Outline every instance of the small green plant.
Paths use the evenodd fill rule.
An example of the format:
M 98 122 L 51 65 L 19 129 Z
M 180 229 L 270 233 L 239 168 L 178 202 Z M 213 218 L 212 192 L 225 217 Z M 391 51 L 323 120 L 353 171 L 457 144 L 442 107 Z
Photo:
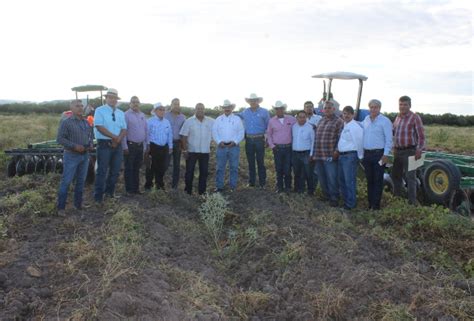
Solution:
M 449 131 L 443 128 L 439 128 L 433 135 L 433 139 L 437 141 L 438 142 L 443 143 L 448 141 L 450 137 Z
M 223 228 L 225 215 L 227 211 L 228 201 L 219 193 L 213 193 L 205 196 L 205 201 L 201 205 L 198 210 L 201 218 L 215 246 L 220 254 L 222 246 L 219 243 Z
M 305 251 L 305 248 L 301 241 L 293 242 L 289 242 L 285 240 L 284 240 L 286 244 L 285 245 L 283 249 L 280 253 L 276 254 L 276 260 L 278 264 L 282 266 L 286 266 L 301 259 L 302 258 Z

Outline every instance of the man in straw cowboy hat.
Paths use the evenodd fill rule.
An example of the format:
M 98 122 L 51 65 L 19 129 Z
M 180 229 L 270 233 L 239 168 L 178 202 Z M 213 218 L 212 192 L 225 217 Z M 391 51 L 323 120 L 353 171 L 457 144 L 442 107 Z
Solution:
M 95 134 L 97 141 L 97 173 L 95 182 L 94 197 L 95 201 L 99 203 L 102 202 L 104 193 L 109 197 L 114 198 L 115 187 L 119 174 L 123 158 L 123 154 L 121 142 L 127 133 L 127 127 L 124 113 L 116 107 L 119 99 L 117 89 L 109 88 L 105 96 L 106 100 L 106 104 L 96 109 L 94 118 Z
M 249 176 L 248 185 L 252 187 L 256 185 L 256 169 L 255 162 L 257 163 L 258 171 L 259 185 L 262 189 L 266 183 L 266 169 L 264 164 L 265 146 L 265 132 L 267 128 L 270 117 L 268 111 L 259 106 L 263 99 L 253 92 L 249 97 L 245 98 L 246 102 L 251 106 L 238 114 L 242 118 L 245 129 L 245 135 L 246 143 L 245 147 L 249 170 Z
M 275 111 L 276 115 L 270 119 L 268 125 L 266 133 L 268 145 L 273 151 L 276 175 L 277 179 L 277 184 L 276 188 L 278 193 L 283 192 L 289 192 L 291 189 L 291 170 L 292 144 L 292 126 L 295 124 L 296 120 L 293 116 L 285 115 L 285 112 L 287 105 L 278 100 L 273 107 Z
M 216 192 L 221 192 L 224 188 L 224 181 L 227 162 L 229 163 L 230 171 L 229 179 L 231 191 L 235 190 L 237 186 L 238 176 L 238 169 L 240 153 L 239 143 L 244 139 L 244 129 L 241 118 L 231 113 L 235 106 L 229 100 L 225 100 L 221 107 L 223 110 L 223 114 L 218 117 L 213 124 L 212 133 L 213 138 L 217 145 L 216 158 L 217 163 L 216 180 Z

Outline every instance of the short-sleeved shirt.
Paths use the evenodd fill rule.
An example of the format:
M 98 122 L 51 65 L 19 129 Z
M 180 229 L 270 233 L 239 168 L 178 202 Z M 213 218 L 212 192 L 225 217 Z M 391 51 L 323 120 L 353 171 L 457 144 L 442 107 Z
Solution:
M 185 121 L 180 131 L 180 135 L 187 137 L 188 148 L 188 152 L 193 153 L 210 153 L 210 146 L 212 138 L 212 128 L 214 121 L 212 118 L 205 116 L 201 122 L 195 115 Z
M 102 126 L 114 135 L 118 136 L 122 129 L 127 129 L 124 112 L 115 107 L 115 109 L 110 106 L 106 104 L 100 107 L 95 110 L 94 119 L 94 131 L 96 139 L 110 140 L 111 138 L 102 134 L 95 126 Z

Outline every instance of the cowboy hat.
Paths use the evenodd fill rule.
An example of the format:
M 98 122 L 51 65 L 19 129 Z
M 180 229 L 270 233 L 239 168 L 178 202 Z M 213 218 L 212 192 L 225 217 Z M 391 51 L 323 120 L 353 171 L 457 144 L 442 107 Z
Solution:
M 165 108 L 162 104 L 161 102 L 158 102 L 154 104 L 153 107 L 153 111 L 159 108 Z
M 104 93 L 105 98 L 107 96 L 113 96 L 117 98 L 117 99 L 121 99 L 122 98 L 118 97 L 118 91 L 116 89 L 110 88 L 109 88 L 106 93 L 105 95 Z
M 235 104 L 231 103 L 230 100 L 226 99 L 225 98 L 223 105 L 222 105 L 219 107 L 226 108 L 234 108 L 235 106 Z
M 257 94 L 253 93 L 251 93 L 249 97 L 245 98 L 246 102 L 249 103 L 251 101 L 258 101 L 256 102 L 261 103 L 263 100 L 263 98 L 258 96 Z
M 274 106 L 271 106 L 275 109 L 280 108 L 285 108 L 285 109 L 287 108 L 287 104 L 285 104 L 282 102 L 278 100 L 278 102 L 277 100 Z

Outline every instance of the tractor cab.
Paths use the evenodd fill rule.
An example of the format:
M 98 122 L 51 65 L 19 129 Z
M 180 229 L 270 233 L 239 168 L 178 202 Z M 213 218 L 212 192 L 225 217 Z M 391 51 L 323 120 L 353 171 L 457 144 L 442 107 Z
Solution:
M 334 72 L 324 73 L 312 76 L 312 78 L 323 78 L 323 96 L 319 104 L 321 107 L 327 99 L 331 99 L 333 95 L 331 90 L 332 88 L 332 82 L 334 79 L 347 80 L 358 80 L 359 84 L 357 100 L 355 110 L 355 119 L 358 121 L 363 121 L 365 117 L 369 114 L 369 111 L 365 109 L 360 110 L 360 105 L 363 86 L 363 81 L 367 81 L 368 77 L 363 75 L 349 72 L 338 72 Z M 328 80 L 328 87 L 326 92 L 326 80 Z
M 85 108 L 84 112 L 87 120 L 92 127 L 93 123 L 93 120 L 95 108 L 99 106 L 104 104 L 103 95 L 103 91 L 105 91 L 109 88 L 101 85 L 87 85 L 83 86 L 79 86 L 71 89 L 75 92 L 75 99 L 84 99 L 79 97 L 78 93 L 100 92 L 100 102 L 92 102 L 97 99 L 89 99 L 89 94 L 86 95 L 86 101 Z M 62 120 L 68 117 L 72 114 L 71 111 L 65 111 L 61 116 L 61 120 Z

